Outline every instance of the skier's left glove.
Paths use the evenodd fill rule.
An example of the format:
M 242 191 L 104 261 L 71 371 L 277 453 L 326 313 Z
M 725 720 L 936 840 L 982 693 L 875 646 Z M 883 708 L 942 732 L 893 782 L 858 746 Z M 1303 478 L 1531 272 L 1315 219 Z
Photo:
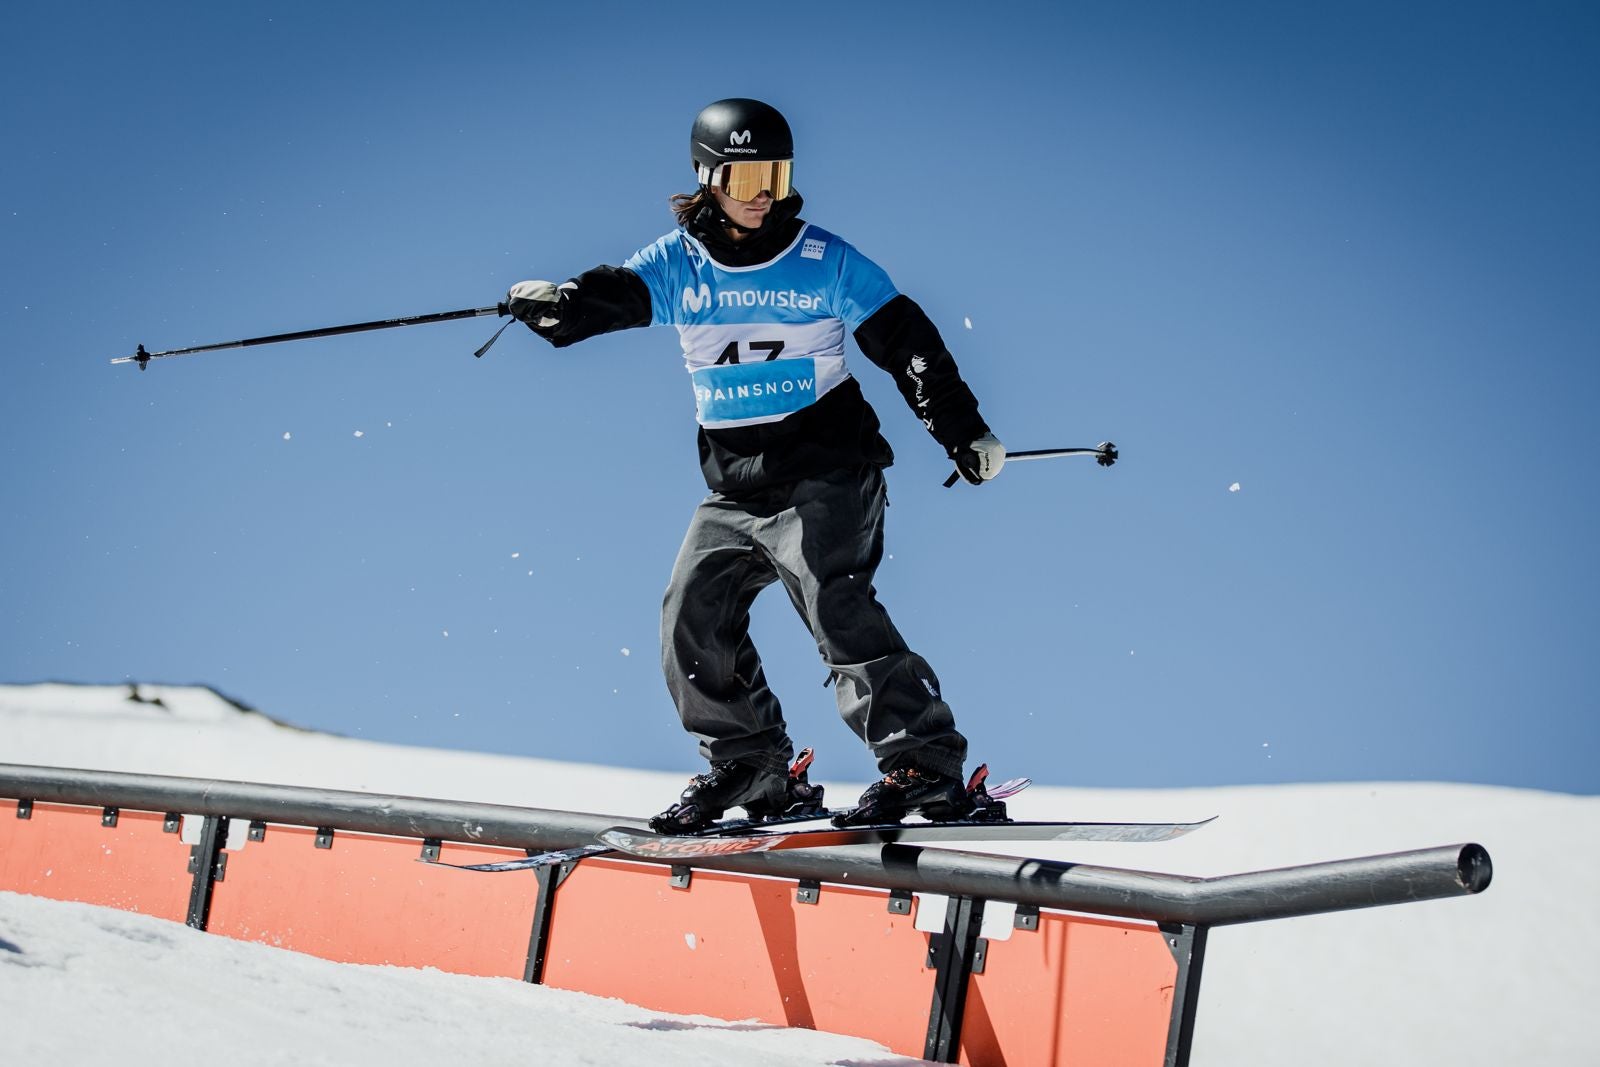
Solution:
M 1002 443 L 990 432 L 984 435 L 963 448 L 956 451 L 952 458 L 960 475 L 970 484 L 978 485 L 997 476 L 1006 461 L 1006 450 Z
M 524 323 L 535 332 L 546 336 L 561 324 L 562 303 L 570 292 L 577 288 L 576 283 L 570 281 L 559 285 L 548 281 L 531 280 L 518 283 L 508 291 L 507 307 L 511 316 Z

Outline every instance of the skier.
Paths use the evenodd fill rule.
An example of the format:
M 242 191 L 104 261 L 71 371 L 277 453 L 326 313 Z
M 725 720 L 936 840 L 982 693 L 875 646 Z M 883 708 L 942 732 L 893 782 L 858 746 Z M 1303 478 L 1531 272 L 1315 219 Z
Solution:
M 679 226 L 618 266 L 599 266 L 563 283 L 524 281 L 509 289 L 509 312 L 557 348 L 615 330 L 657 324 L 676 325 L 696 401 L 699 455 L 709 494 L 696 509 L 672 572 L 662 611 L 662 658 L 666 682 L 681 718 L 710 764 L 651 825 L 667 834 L 700 831 L 734 805 L 759 818 L 818 801 L 821 789 L 808 785 L 803 766 L 791 777 L 792 742 L 748 631 L 748 609 L 761 589 L 780 581 L 811 632 L 835 683 L 839 714 L 872 751 L 885 777 L 869 787 L 841 824 L 897 820 L 915 810 L 932 819 L 961 817 L 970 809 L 962 773 L 967 748 L 929 664 L 909 648 L 875 595 L 872 582 L 883 553 L 884 470 L 894 458 L 873 411 L 846 365 L 843 336 L 848 328 L 866 357 L 893 376 L 902 395 L 966 480 L 976 486 L 998 474 L 1006 458 L 935 327 L 915 301 L 897 291 L 883 270 L 844 240 L 798 217 L 803 201 L 792 185 L 793 147 L 790 126 L 776 109 L 758 100 L 719 100 L 700 111 L 691 130 L 690 153 L 699 188 L 670 198 Z

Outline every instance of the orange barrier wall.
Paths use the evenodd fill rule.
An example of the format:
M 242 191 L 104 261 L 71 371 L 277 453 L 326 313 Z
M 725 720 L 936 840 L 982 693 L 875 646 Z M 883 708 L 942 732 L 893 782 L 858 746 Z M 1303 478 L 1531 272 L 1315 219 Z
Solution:
M 696 870 L 687 889 L 671 888 L 665 867 L 601 860 L 582 863 L 557 894 L 545 984 L 620 998 L 654 1009 L 761 1021 L 868 1037 L 904 1054 L 921 1056 L 935 976 L 925 966 L 928 938 L 913 927 L 913 916 L 890 914 L 887 893 L 824 885 L 815 904 L 796 903 L 796 883 Z
M 971 978 L 962 1033 L 962 1062 L 974 1065 L 1005 1064 L 1046 1064 L 1064 1067 L 1100 1067 L 1111 1064 L 1146 1064 L 1158 1067 L 1164 1060 L 1178 966 L 1160 929 L 1151 925 L 1043 911 L 1038 932 L 1016 931 L 1009 940 L 988 942 L 984 971 Z
M 102 826 L 102 809 L 35 803 L 28 819 L 17 818 L 15 804 L 0 806 L 0 888 L 55 899 L 107 906 L 184 922 L 193 877 L 188 871 L 189 850 L 176 833 L 163 832 L 164 815 L 142 812 L 119 811 L 115 827 Z
M 492 875 L 467 873 L 420 864 L 421 843 L 417 840 L 335 832 L 329 849 L 315 848 L 315 829 L 269 825 L 263 838 L 227 853 L 226 879 L 216 885 L 207 930 L 227 936 L 266 943 L 341 962 L 436 968 L 454 973 L 520 978 L 523 974 L 533 916 L 535 880 L 531 872 Z M 447 846 L 442 858 L 455 863 L 489 862 L 522 855 L 508 850 Z
M 657 1010 L 810 1028 L 870 1038 L 903 1055 L 923 1056 L 937 975 L 929 966 L 930 935 L 916 929 L 913 914 L 891 912 L 887 892 L 828 884 L 811 903 L 796 900 L 796 882 L 701 870 L 681 889 L 663 865 L 591 858 L 573 868 L 552 899 L 543 982 L 556 987 L 620 998 Z M 330 848 L 317 848 L 315 829 L 272 824 L 262 837 L 226 851 L 225 876 L 213 886 L 208 930 L 341 961 L 433 967 L 462 974 L 522 977 L 541 885 L 534 871 L 482 875 L 419 863 L 421 840 L 335 831 Z M 1160 1066 L 1164 1061 L 1177 969 L 1162 932 L 1153 926 L 1045 911 L 1036 931 L 1015 930 L 1008 939 L 987 941 L 983 972 L 970 978 L 960 1045 L 961 1061 L 977 1067 L 1002 1064 Z M 103 826 L 101 809 L 37 803 L 25 820 L 8 804 L 0 808 L 0 889 L 104 905 L 184 922 L 191 892 L 190 849 L 153 813 L 120 811 L 116 826 Z M 515 857 L 515 850 L 445 843 L 441 859 L 466 864 Z

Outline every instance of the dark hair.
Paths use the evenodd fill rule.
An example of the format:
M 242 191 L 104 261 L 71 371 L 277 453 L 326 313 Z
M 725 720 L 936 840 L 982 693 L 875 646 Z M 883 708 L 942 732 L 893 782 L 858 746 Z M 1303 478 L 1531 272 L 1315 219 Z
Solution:
M 694 193 L 679 193 L 669 196 L 669 205 L 679 224 L 686 227 L 696 217 L 703 207 L 716 203 L 709 186 L 702 185 Z

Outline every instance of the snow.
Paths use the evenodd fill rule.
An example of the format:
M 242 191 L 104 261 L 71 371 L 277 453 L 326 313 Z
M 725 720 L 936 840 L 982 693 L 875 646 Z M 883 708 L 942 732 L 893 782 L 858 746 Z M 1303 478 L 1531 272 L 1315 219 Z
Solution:
M 869 1042 L 844 1036 L 648 1011 L 622 1002 L 503 979 L 465 977 L 437 971 L 339 964 L 271 947 L 202 933 L 181 924 L 114 910 L 0 892 L 0 997 L 26 1009 L 7 1013 L 6 1064 L 137 1067 L 169 1065 L 180 1048 L 224 1050 L 231 1065 L 435 1065 L 441 1061 L 479 1065 L 652 1063 L 670 1067 L 785 1065 L 913 1063 Z
M 1383 1063 L 1472 1065 L 1600 1063 L 1600 1037 L 1583 1021 L 1600 997 L 1600 980 L 1591 961 L 1600 942 L 1600 915 L 1590 901 L 1600 877 L 1600 798 L 1448 783 L 1337 783 L 1179 790 L 1077 789 L 1037 785 L 1011 802 L 1017 817 L 1140 820 L 1222 817 L 1203 831 L 1165 845 L 985 845 L 985 850 L 1203 877 L 1476 840 L 1495 858 L 1494 884 L 1480 896 L 1217 929 L 1210 936 L 1192 1061 L 1196 1066 Z M 240 1064 L 385 1062 L 397 1067 L 432 1065 L 442 1054 L 471 1063 L 527 1062 L 537 1041 L 538 1058 L 552 1063 L 909 1064 L 868 1041 L 756 1024 L 675 1017 L 614 1002 L 510 981 L 336 964 L 202 933 L 148 917 L 0 893 L 0 1002 L 29 1005 L 8 1028 L 6 1063 L 142 1064 L 168 1061 L 177 1042 L 223 1042 Z M 680 789 L 685 774 L 637 771 L 383 744 L 301 731 L 194 687 L 124 686 L 0 686 L 0 759 L 13 762 L 269 782 L 559 808 L 588 793 L 598 812 L 635 815 L 657 810 Z M 862 783 L 827 782 L 833 796 L 850 796 Z

